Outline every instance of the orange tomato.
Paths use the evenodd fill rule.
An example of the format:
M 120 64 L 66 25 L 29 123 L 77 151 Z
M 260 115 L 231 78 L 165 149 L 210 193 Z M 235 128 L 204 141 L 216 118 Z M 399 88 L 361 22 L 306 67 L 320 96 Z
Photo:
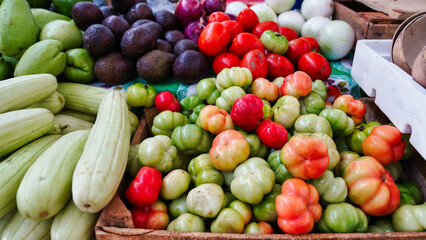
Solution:
M 272 102 L 278 99 L 279 95 L 279 87 L 275 84 L 264 78 L 257 78 L 256 80 L 252 82 L 251 89 L 252 93 L 257 96 L 261 98 L 269 101 Z
M 206 105 L 200 112 L 196 123 L 201 127 L 207 131 L 208 131 L 216 135 L 226 130 L 231 129 L 235 129 L 235 125 L 232 120 L 230 115 L 224 110 L 217 107 L 213 105 Z
M 354 121 L 355 125 L 357 125 L 363 122 L 365 114 L 366 114 L 366 108 L 364 104 L 364 103 L 359 100 L 355 100 L 352 95 L 347 94 L 343 94 L 336 98 L 333 104 L 333 108 L 335 109 L 339 109 L 343 111 L 349 115 L 352 119 Z
M 302 97 L 307 95 L 311 92 L 312 84 L 312 79 L 305 72 L 299 71 L 294 72 L 296 73 L 291 74 L 286 77 L 285 78 L 282 85 L 281 86 L 280 91 L 282 96 L 289 95 L 293 96 L 297 98 Z

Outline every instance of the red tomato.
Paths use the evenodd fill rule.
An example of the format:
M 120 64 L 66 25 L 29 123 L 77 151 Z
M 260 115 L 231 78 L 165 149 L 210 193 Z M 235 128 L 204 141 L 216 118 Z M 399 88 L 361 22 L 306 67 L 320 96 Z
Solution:
M 222 22 L 222 24 L 227 28 L 230 33 L 231 37 L 231 42 L 234 38 L 234 37 L 240 33 L 244 32 L 244 30 L 240 23 L 236 22 L 238 21 L 231 20 L 227 20 Z
M 134 207 L 130 209 L 131 214 L 133 222 L 136 228 L 141 228 L 158 230 L 162 230 L 166 229 L 168 224 L 170 220 L 167 211 L 167 206 L 163 202 L 158 200 L 150 206 L 140 207 Z
M 239 66 L 241 59 L 236 55 L 232 53 L 226 52 L 220 54 L 214 58 L 212 66 L 214 71 L 216 75 L 225 68 L 229 68 Z
M 263 144 L 267 146 L 268 147 L 275 149 L 280 149 L 284 146 L 288 139 L 288 133 L 284 126 L 279 123 L 271 121 L 272 120 L 262 120 L 256 129 L 256 133 L 259 137 Z
M 311 51 L 315 52 L 319 52 L 319 45 L 316 39 L 312 37 L 306 36 L 299 38 L 305 40 L 310 45 L 311 49 Z
M 257 49 L 256 49 L 249 51 L 242 59 L 240 63 L 240 67 L 244 67 L 249 69 L 252 73 L 253 79 L 256 79 L 262 77 L 262 78 L 266 78 L 268 70 L 268 66 L 267 62 L 266 57 L 263 52 Z
M 292 64 L 288 59 L 281 55 L 273 53 L 269 53 L 266 57 L 267 58 L 268 68 L 268 73 L 267 75 L 269 79 L 274 79 L 278 77 L 285 77 L 290 74 L 294 73 L 294 68 Z
M 251 32 L 254 27 L 259 23 L 259 19 L 255 12 L 252 9 L 248 8 L 244 8 L 239 14 L 237 18 L 237 20 L 242 26 L 246 32 Z
M 279 27 L 277 23 L 273 21 L 264 21 L 259 23 L 253 28 L 252 32 L 253 34 L 260 38 L 263 32 L 267 30 L 271 30 L 275 32 L 279 32 Z
M 331 74 L 331 67 L 327 59 L 320 54 L 316 52 L 310 52 L 303 54 L 300 58 L 298 62 L 298 69 L 306 73 L 314 80 L 319 79 L 323 81 L 327 80 Z
M 287 38 L 288 41 L 290 41 L 294 39 L 299 38 L 299 36 L 296 31 L 295 31 L 292 29 L 287 27 L 279 26 L 279 33 Z
M 265 51 L 262 43 L 260 39 L 256 36 L 250 33 L 245 33 L 245 32 L 237 35 L 233 40 L 231 45 L 229 49 L 229 51 L 235 54 L 240 57 L 242 57 L 248 52 L 252 50 L 257 49 L 263 52 Z
M 229 16 L 223 12 L 219 11 L 215 12 L 214 12 L 209 15 L 208 19 L 208 23 L 215 22 L 222 22 L 227 20 L 231 20 Z
M 155 98 L 155 105 L 157 109 L 161 112 L 167 110 L 169 110 L 175 112 L 180 112 L 181 108 L 179 102 L 174 96 L 173 94 L 168 91 L 161 91 Z
M 219 54 L 226 51 L 226 48 L 230 40 L 230 34 L 228 30 L 221 22 L 217 22 L 210 23 L 204 28 L 199 37 L 198 43 L 200 51 L 205 55 L 211 57 L 217 56 Z
M 285 55 L 284 56 L 288 58 L 293 64 L 295 66 L 297 66 L 299 58 L 304 54 L 311 51 L 311 47 L 310 47 L 309 43 L 302 39 L 298 38 L 293 40 L 292 39 L 289 43 L 289 46 L 287 51 Z
M 342 95 L 340 88 L 334 85 L 328 85 L 327 88 L 327 97 L 326 101 L 330 102 L 334 102 L 336 98 Z

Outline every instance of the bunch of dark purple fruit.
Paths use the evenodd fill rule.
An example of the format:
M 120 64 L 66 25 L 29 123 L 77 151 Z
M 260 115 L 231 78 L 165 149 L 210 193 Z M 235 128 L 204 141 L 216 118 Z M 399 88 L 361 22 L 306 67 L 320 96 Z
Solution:
M 199 51 L 197 42 L 185 38 L 178 20 L 174 14 L 166 10 L 158 10 L 155 14 L 145 0 L 111 0 L 113 7 L 105 6 L 99 7 L 91 2 L 77 2 L 72 9 L 72 17 L 76 25 L 84 32 L 83 37 L 84 48 L 97 58 L 94 70 L 96 77 L 101 81 L 109 85 L 116 85 L 125 83 L 133 79 L 138 75 L 149 83 L 154 84 L 177 78 L 184 84 L 191 84 L 196 83 L 207 75 L 210 65 L 208 59 Z

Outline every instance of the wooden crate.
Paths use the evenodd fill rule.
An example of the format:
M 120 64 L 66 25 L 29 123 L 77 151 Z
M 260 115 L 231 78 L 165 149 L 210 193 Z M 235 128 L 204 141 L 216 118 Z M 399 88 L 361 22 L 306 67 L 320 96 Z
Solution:
M 338 0 L 334 2 L 335 6 L 333 19 L 346 21 L 347 23 L 351 25 L 355 32 L 356 37 L 356 41 L 362 39 L 392 39 L 393 36 L 396 30 L 403 20 L 396 20 L 381 12 L 378 12 L 358 2 L 350 0 Z
M 197 240 L 220 240 L 229 239 L 234 240 L 255 239 L 264 240 L 268 239 L 275 240 L 281 239 L 284 240 L 301 239 L 310 240 L 314 239 L 331 240 L 342 240 L 346 239 L 354 240 L 358 239 L 363 240 L 371 239 L 376 240 L 400 240 L 404 239 L 417 240 L 426 239 L 426 232 L 404 232 L 382 233 L 359 233 L 337 234 L 323 234 L 315 233 L 299 235 L 280 234 L 264 235 L 232 234 L 200 233 L 185 233 L 160 230 L 139 229 L 134 227 L 130 211 L 127 206 L 129 206 L 128 202 L 122 197 L 127 184 L 124 179 L 117 193 L 112 200 L 102 211 L 95 228 L 96 236 L 97 240 L 121 240 L 170 240 L 174 239 Z M 400 179 L 409 179 L 415 181 L 421 188 L 425 200 L 426 198 L 426 161 L 417 153 L 413 159 L 409 161 L 402 161 L 404 171 Z M 144 116 L 141 121 L 134 138 L 132 144 L 137 144 L 150 135 L 149 130 L 152 125 L 152 119 L 158 112 L 155 108 L 151 108 L 146 111 Z M 366 121 L 379 121 L 383 124 L 390 122 L 374 103 L 374 99 L 370 98 L 361 99 L 367 105 L 367 112 L 372 113 L 366 116 Z

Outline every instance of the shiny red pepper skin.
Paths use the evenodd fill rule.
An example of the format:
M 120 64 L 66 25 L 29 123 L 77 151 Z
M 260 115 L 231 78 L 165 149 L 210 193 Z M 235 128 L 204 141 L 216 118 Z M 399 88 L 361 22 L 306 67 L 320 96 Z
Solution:
M 126 199 L 135 206 L 138 207 L 150 206 L 157 200 L 161 186 L 162 182 L 162 177 L 160 171 L 154 168 L 145 166 L 140 169 L 137 175 L 127 189 L 125 195 Z

